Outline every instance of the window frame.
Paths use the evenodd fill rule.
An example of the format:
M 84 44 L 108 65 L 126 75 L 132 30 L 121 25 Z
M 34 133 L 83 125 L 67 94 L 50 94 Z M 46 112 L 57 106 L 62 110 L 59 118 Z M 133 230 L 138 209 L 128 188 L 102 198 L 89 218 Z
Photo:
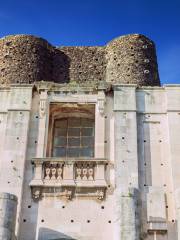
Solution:
M 73 158 L 95 158 L 95 154 L 96 148 L 95 144 L 96 138 L 96 115 L 95 117 L 96 109 L 96 104 L 94 103 L 87 103 L 83 104 L 75 103 L 64 103 L 58 102 L 60 103 L 55 102 L 51 102 L 49 106 L 49 119 L 48 123 L 47 140 L 46 156 L 49 157 L 53 158 L 53 144 L 54 128 L 54 124 L 56 120 L 64 118 L 77 117 L 91 119 L 93 119 L 94 123 L 94 133 L 93 138 L 94 136 L 93 153 L 93 157 L 71 157 Z M 56 157 L 59 158 L 65 158 L 63 159 L 72 158 L 67 156 L 65 157 Z M 56 105 L 56 112 L 51 108 Z
M 70 116 L 55 118 L 53 122 L 53 128 L 52 135 L 53 133 L 52 139 L 51 156 L 54 157 L 73 158 L 77 157 L 78 158 L 87 158 L 89 157 L 94 158 L 95 152 L 95 118 L 93 118 L 90 116 L 81 116 L 74 116 L 73 114 Z M 66 143 L 63 145 L 55 145 L 56 132 L 55 132 L 58 128 L 56 125 L 57 120 L 58 121 L 62 121 L 65 120 L 67 121 L 65 129 L 66 129 L 66 133 L 65 136 L 61 136 L 65 141 Z M 59 149 L 61 148 L 65 150 L 65 156 L 55 156 L 54 153 L 55 148 Z M 79 133 L 77 136 L 73 135 L 69 135 L 69 130 L 72 129 L 79 129 Z M 69 145 L 69 139 L 79 139 L 79 144 L 77 145 Z M 82 123 L 83 119 L 88 119 L 92 120 L 92 124 L 85 126 L 84 127 Z M 83 145 L 82 142 L 83 140 L 88 139 L 86 138 L 93 139 L 93 144 L 91 145 L 92 144 Z M 86 135 L 82 134 L 82 131 L 85 129 L 92 129 L 92 135 Z M 70 149 L 77 149 L 77 152 L 79 148 L 79 150 L 78 154 L 73 156 L 67 155 L 70 154 Z M 84 157 L 83 154 L 80 152 L 86 149 L 87 150 L 88 149 L 93 152 L 91 156 L 84 154 Z M 70 120 L 75 120 L 73 119 L 78 119 L 79 121 L 79 125 L 72 125 L 70 124 Z M 60 128 L 60 126 L 59 129 L 63 129 L 64 128 Z M 69 150 L 69 154 L 68 152 Z

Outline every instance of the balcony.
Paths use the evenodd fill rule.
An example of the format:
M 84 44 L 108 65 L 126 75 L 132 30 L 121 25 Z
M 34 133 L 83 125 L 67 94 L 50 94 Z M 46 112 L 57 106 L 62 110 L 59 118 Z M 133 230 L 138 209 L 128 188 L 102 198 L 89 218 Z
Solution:
M 74 197 L 89 197 L 96 198 L 101 200 L 105 197 L 105 193 L 107 186 L 105 176 L 107 160 L 103 159 L 73 159 L 51 158 L 36 158 L 32 160 L 34 168 L 34 177 L 30 183 L 30 186 L 32 190 L 32 195 L 34 199 L 39 199 L 44 196 L 53 197 L 62 197 L 67 199 L 71 199 Z

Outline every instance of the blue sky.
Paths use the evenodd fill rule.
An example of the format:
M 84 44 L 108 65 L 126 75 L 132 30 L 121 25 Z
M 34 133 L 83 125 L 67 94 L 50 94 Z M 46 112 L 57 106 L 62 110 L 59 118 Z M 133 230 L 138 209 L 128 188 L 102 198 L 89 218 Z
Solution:
M 122 35 L 132 33 L 141 33 L 146 35 L 156 43 L 160 75 L 162 83 L 180 83 L 180 0 L 92 0 L 0 0 L 0 37 L 11 34 L 17 34 L 21 33 L 28 34 L 33 34 L 44 38 L 54 45 L 104 45 L 113 38 Z

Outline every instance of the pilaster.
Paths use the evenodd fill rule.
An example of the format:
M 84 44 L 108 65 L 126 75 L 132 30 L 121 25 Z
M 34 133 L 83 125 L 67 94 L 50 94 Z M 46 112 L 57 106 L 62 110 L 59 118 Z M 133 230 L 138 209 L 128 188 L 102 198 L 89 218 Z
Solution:
M 105 120 L 104 116 L 105 102 L 105 95 L 103 91 L 99 91 L 98 93 L 96 105 L 95 110 L 95 158 L 104 158 L 105 156 L 105 144 L 104 146 L 105 138 Z
M 21 217 L 21 207 L 23 186 L 25 165 L 29 125 L 30 114 L 32 97 L 32 85 L 11 85 L 8 90 L 8 97 L 5 104 L 3 106 L 4 111 L 4 115 L 6 115 L 3 120 L 3 127 L 4 125 L 3 134 L 2 151 L 0 157 L 1 164 L 0 175 L 0 192 L 8 192 L 14 194 L 18 198 L 17 219 Z M 16 225 L 17 230 L 18 232 L 18 224 Z
M 47 145 L 46 140 L 48 128 L 48 119 L 49 113 L 48 115 L 49 110 L 48 105 L 48 95 L 47 90 L 45 90 L 40 92 L 40 96 L 39 113 L 39 124 L 38 135 L 37 150 L 36 157 L 43 157 L 45 156 L 46 146 Z
M 139 231 L 137 215 L 138 187 L 138 166 L 137 143 L 137 132 L 136 109 L 136 85 L 114 85 L 114 99 L 115 133 L 115 175 L 116 187 L 115 194 L 116 202 L 115 206 L 116 222 L 116 240 L 139 240 Z
M 180 133 L 179 135 L 180 129 L 180 86 L 178 85 L 166 85 L 165 87 L 166 95 L 167 113 L 168 123 L 169 143 L 170 159 L 172 171 L 172 178 L 175 197 L 176 211 L 177 226 L 178 240 L 180 240 L 180 188 L 179 166 L 180 144 Z

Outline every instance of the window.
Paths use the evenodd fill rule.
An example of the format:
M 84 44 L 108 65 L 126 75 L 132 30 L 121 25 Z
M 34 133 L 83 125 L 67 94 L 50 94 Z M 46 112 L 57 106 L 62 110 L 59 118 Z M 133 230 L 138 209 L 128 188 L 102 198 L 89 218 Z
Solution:
M 54 120 L 53 139 L 52 156 L 55 157 L 94 157 L 94 119 L 81 117 L 65 117 L 67 118 L 62 118 Z

